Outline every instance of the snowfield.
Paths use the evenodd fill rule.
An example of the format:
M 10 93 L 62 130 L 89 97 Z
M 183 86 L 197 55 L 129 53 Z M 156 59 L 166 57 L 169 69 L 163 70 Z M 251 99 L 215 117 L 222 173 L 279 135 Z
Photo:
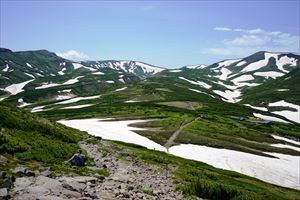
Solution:
M 22 89 L 29 83 L 35 80 L 33 79 L 31 80 L 30 80 L 23 82 L 15 84 L 13 84 L 5 88 L 4 90 L 9 92 L 13 95 L 15 95 L 25 90 Z
M 291 123 L 289 122 L 284 120 L 271 116 L 264 115 L 259 113 L 253 113 L 254 116 L 261 119 L 271 121 L 286 123 Z
M 300 142 L 293 140 L 283 137 L 275 135 L 272 135 L 272 137 L 278 140 L 281 140 L 291 143 L 298 145 L 300 145 Z
M 261 156 L 251 154 L 232 150 L 224 149 L 219 149 L 205 146 L 189 144 L 181 144 L 176 146 L 169 148 L 169 152 L 174 155 L 176 155 L 185 158 L 199 161 L 204 162 L 218 168 L 235 171 L 250 176 L 257 178 L 270 183 L 291 188 L 300 189 L 300 175 L 299 166 L 300 156 L 293 156 L 276 153 L 265 153 L 276 157 L 278 158 L 272 158 Z
M 226 98 L 223 100 L 231 103 L 234 103 L 240 101 L 240 99 L 236 99 L 241 96 L 241 92 L 238 90 L 233 91 L 229 90 L 225 90 L 225 92 L 217 90 L 213 90 L 213 92 L 223 97 L 224 98 Z
M 180 77 L 178 78 L 186 81 L 192 84 L 197 85 L 198 85 L 207 89 L 210 89 L 212 86 L 205 83 L 201 81 L 194 81 L 187 79 L 183 77 Z
M 130 143 L 137 144 L 145 147 L 151 149 L 162 151 L 166 151 L 166 149 L 162 146 L 145 137 L 139 135 L 132 131 L 137 130 L 147 130 L 143 128 L 138 128 L 128 126 L 134 123 L 146 122 L 150 120 L 137 120 L 115 121 L 109 121 L 106 119 L 101 119 L 91 118 L 93 119 L 88 119 L 66 120 L 62 120 L 58 121 L 58 122 L 67 126 L 81 130 L 81 131 L 85 131 L 92 135 L 99 136 L 105 139 L 114 140 Z
M 290 107 L 296 109 L 296 111 L 285 110 L 281 111 L 275 111 L 271 113 L 273 113 L 284 117 L 288 119 L 297 123 L 300 123 L 300 106 L 295 104 L 289 103 L 283 100 L 280 101 L 272 103 L 269 103 L 269 107 L 279 106 L 280 107 Z
M 262 76 L 267 78 L 271 77 L 269 78 L 277 79 L 275 78 L 280 77 L 284 75 L 283 73 L 272 71 L 268 71 L 270 72 L 255 72 L 254 75 L 257 76 Z
M 66 104 L 73 103 L 83 100 L 87 100 L 96 99 L 100 97 L 102 95 L 95 95 L 97 96 L 82 97 L 77 97 L 63 101 L 56 103 L 54 104 Z
M 244 105 L 252 108 L 258 110 L 264 111 L 268 111 L 268 109 L 264 107 L 261 107 L 253 106 L 249 104 L 244 104 Z
M 62 108 L 60 109 L 77 109 L 87 107 L 89 107 L 95 104 L 84 104 L 82 105 L 70 106 Z

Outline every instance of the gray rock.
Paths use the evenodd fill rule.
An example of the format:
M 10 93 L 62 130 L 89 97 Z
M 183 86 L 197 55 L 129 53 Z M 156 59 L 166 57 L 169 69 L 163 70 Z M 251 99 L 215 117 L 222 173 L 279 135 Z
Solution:
M 35 176 L 35 172 L 28 170 L 26 170 L 25 173 L 26 176 Z
M 47 177 L 51 177 L 51 172 L 49 167 L 47 170 L 46 168 L 46 170 L 41 172 L 41 175 Z
M 8 196 L 8 193 L 7 188 L 1 188 L 0 191 L 0 197 L 4 198 Z
M 68 162 L 73 166 L 85 166 L 86 159 L 85 155 L 79 153 L 75 153 L 77 154 L 74 154 L 70 160 Z
M 12 170 L 13 173 L 18 174 L 25 174 L 26 170 L 26 168 L 22 166 L 19 166 Z
M 2 186 L 5 188 L 11 188 L 12 187 L 12 183 L 10 179 L 7 178 L 3 181 Z
M 72 191 L 81 192 L 86 188 L 86 184 L 81 182 L 81 183 L 74 179 L 75 178 L 69 177 L 64 177 L 58 180 L 62 182 L 62 186 L 67 189 Z
M 0 163 L 7 162 L 8 162 L 8 159 L 5 157 L 1 155 L 0 156 Z

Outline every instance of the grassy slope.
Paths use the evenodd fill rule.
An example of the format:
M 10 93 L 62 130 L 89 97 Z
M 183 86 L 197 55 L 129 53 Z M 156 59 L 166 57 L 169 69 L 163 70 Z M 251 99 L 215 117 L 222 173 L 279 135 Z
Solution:
M 299 86 L 300 78 L 300 68 L 298 68 L 283 76 L 274 80 L 270 80 L 267 82 L 259 86 L 251 88 L 245 90 L 243 94 L 243 99 L 240 103 L 250 103 L 254 105 L 266 105 L 269 103 L 279 101 L 283 99 L 284 99 L 288 102 L 294 103 L 298 105 L 300 105 L 300 84 Z M 276 91 L 276 89 L 289 89 L 289 91 Z

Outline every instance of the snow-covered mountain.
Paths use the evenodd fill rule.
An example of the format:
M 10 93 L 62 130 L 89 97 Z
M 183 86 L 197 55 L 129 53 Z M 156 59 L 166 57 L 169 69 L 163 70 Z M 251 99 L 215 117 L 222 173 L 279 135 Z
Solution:
M 107 60 L 105 61 L 91 61 L 81 62 L 82 65 L 91 67 L 92 68 L 97 69 L 108 68 L 128 73 L 132 73 L 139 76 L 143 76 L 154 75 L 166 69 L 159 67 L 157 67 L 152 65 L 137 61 L 121 60 Z
M 194 78 L 189 80 L 196 82 L 200 80 L 206 84 L 210 85 L 210 89 L 213 93 L 218 95 L 224 100 L 230 102 L 236 102 L 240 101 L 244 89 L 247 88 L 257 86 L 262 84 L 269 80 L 278 78 L 285 75 L 291 71 L 295 69 L 300 67 L 300 56 L 295 54 L 289 53 L 273 53 L 262 51 L 241 59 L 234 59 L 224 60 L 220 62 L 215 63 L 206 67 L 185 67 L 188 69 L 198 69 L 204 72 L 196 79 Z M 189 75 L 183 78 L 190 79 Z M 190 74 L 193 78 L 192 72 Z

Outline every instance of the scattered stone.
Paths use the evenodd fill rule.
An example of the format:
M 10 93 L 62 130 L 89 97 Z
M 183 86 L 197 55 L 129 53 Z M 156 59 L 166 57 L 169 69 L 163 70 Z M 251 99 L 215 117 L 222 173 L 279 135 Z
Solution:
M 85 166 L 86 159 L 85 155 L 84 155 L 80 153 L 75 153 L 77 154 L 74 154 L 70 160 L 68 162 L 73 166 Z
M 35 176 L 35 172 L 28 170 L 26 170 L 25 173 L 26 176 Z
M 0 191 L 0 197 L 4 198 L 8 197 L 8 193 L 7 188 L 1 188 Z
M 67 189 L 73 191 L 82 192 L 86 187 L 87 186 L 83 183 L 80 183 L 72 178 L 68 177 L 63 177 L 62 186 Z
M 5 178 L 2 184 L 3 187 L 6 188 L 11 188 L 12 186 L 12 181 L 10 179 L 6 178 L 6 180 Z
M 1 155 L 0 156 L 0 163 L 7 162 L 8 162 L 8 159 L 5 157 Z
M 50 168 L 45 169 L 47 170 L 41 172 L 41 175 L 47 177 L 51 177 L 51 173 Z
M 105 180 L 105 176 L 103 175 L 99 175 L 95 176 L 101 181 L 104 181 Z
M 22 166 L 19 166 L 12 170 L 13 173 L 22 175 L 25 174 L 26 170 L 26 168 Z

